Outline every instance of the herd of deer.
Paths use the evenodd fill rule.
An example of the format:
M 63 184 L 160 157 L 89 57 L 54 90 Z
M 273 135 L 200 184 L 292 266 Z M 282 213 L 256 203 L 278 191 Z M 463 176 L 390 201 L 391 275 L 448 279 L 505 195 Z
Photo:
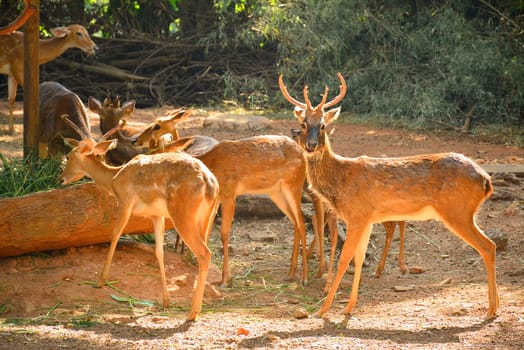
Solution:
M 177 109 L 170 116 L 158 118 L 145 128 L 139 129 L 128 126 L 125 121 L 135 110 L 134 100 L 122 103 L 117 99 L 106 98 L 103 103 L 93 97 L 88 100 L 88 108 L 99 115 L 102 140 L 98 143 L 92 137 L 86 109 L 78 96 L 55 81 L 40 84 L 40 101 L 41 133 L 39 149 L 41 155 L 67 153 L 67 163 L 59 179 L 62 184 L 68 184 L 87 176 L 115 196 L 119 204 L 119 215 L 114 227 L 108 255 L 98 281 L 99 288 L 104 285 L 118 240 L 131 214 L 150 217 L 154 225 L 156 254 L 160 270 L 164 307 L 170 305 L 163 261 L 163 243 L 166 218 L 171 220 L 178 234 L 197 258 L 198 274 L 188 320 L 194 320 L 200 312 L 211 253 L 207 245 L 213 222 L 220 204 L 222 217 L 221 232 L 223 251 L 222 285 L 229 285 L 228 246 L 237 195 L 266 193 L 290 220 L 294 228 L 294 240 L 288 277 L 295 277 L 300 250 L 302 257 L 301 283 L 308 280 L 305 226 L 301 206 L 302 191 L 306 182 L 314 204 L 313 224 L 320 262 L 320 275 L 324 272 L 323 235 L 326 220 L 329 224 L 332 244 L 326 286 L 327 296 L 316 316 L 323 316 L 328 310 L 350 261 L 354 260 L 355 270 L 351 294 L 344 312 L 349 314 L 356 304 L 362 267 L 373 223 L 383 223 L 387 234 L 386 243 L 376 276 L 381 273 L 396 223 L 400 226 L 401 240 L 399 262 L 402 272 L 406 270 L 403 256 L 404 220 L 440 220 L 455 234 L 475 249 L 483 258 L 487 272 L 489 305 L 486 318 L 495 318 L 499 302 L 496 283 L 496 246 L 475 223 L 475 213 L 493 191 L 489 175 L 469 158 L 457 153 L 431 154 L 398 158 L 342 157 L 332 152 L 326 127 L 338 118 L 341 107 L 331 108 L 342 101 L 346 93 L 346 83 L 339 72 L 340 93 L 329 102 L 327 86 L 320 104 L 313 106 L 309 100 L 307 85 L 303 89 L 304 103 L 289 95 L 281 75 L 278 80 L 282 94 L 295 108 L 294 113 L 300 124 L 300 129 L 293 132 L 293 139 L 287 136 L 263 135 L 239 140 L 221 141 L 198 135 L 180 138 L 176 124 L 189 117 L 191 110 Z M 16 32 L 0 39 L 0 73 L 8 74 L 10 111 L 9 128 L 13 132 L 12 111 L 17 84 L 23 84 L 22 53 L 20 49 L 22 33 Z M 70 47 L 77 47 L 88 53 L 95 53 L 96 47 L 82 25 L 71 26 L 53 30 L 55 37 L 40 42 L 41 63 L 51 60 Z M 337 233 L 337 218 L 346 223 L 347 235 L 340 254 L 336 275 L 332 280 Z

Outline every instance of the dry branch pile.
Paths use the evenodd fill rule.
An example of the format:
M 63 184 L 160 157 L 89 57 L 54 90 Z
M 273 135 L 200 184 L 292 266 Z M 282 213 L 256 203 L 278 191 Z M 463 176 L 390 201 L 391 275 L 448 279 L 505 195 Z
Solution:
M 243 55 L 219 49 L 210 49 L 197 44 L 195 37 L 174 41 L 155 41 L 142 36 L 131 39 L 95 39 L 100 48 L 96 56 L 88 57 L 77 50 L 69 50 L 57 59 L 42 66 L 41 71 L 41 81 L 58 81 L 79 95 L 84 101 L 90 96 L 102 98 L 109 92 L 124 99 L 135 98 L 139 107 L 148 107 L 166 104 L 177 105 L 209 105 L 224 99 L 224 88 L 241 87 L 243 82 L 252 78 L 277 80 L 274 68 L 274 58 L 265 52 L 261 55 L 247 49 Z M 242 102 L 242 91 L 237 91 L 239 98 L 235 99 Z

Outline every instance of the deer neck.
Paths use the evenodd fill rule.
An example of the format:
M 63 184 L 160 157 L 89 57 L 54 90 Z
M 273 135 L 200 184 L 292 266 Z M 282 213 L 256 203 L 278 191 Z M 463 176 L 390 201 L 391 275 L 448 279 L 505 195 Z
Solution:
M 52 60 L 59 56 L 66 51 L 69 47 L 67 43 L 67 36 L 63 37 L 55 37 L 47 39 L 41 39 L 39 42 L 39 63 L 41 64 L 46 63 Z
M 122 166 L 111 166 L 98 159 L 94 156 L 89 156 L 82 165 L 86 174 L 95 181 L 96 184 L 102 187 L 112 193 L 112 184 L 114 176 L 121 170 Z
M 306 173 L 308 182 L 315 193 L 326 201 L 331 202 L 332 200 L 331 195 L 339 192 L 336 189 L 338 185 L 337 170 L 339 159 L 338 161 L 339 156 L 332 151 L 329 141 L 326 136 L 324 145 L 319 149 L 310 154 L 306 154 Z

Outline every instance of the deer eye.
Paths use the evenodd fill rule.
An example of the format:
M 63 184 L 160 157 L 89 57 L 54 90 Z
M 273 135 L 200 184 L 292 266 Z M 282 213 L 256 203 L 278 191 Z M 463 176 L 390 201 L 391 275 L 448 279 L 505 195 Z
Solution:
M 156 124 L 153 128 L 153 130 L 159 130 L 161 128 L 159 124 Z
M 304 123 L 301 124 L 301 129 L 304 130 L 308 129 L 307 128 L 306 124 Z
M 76 35 L 80 37 L 81 39 L 83 36 L 84 35 L 80 32 L 76 32 Z
M 325 131 L 325 126 L 326 128 L 325 124 L 322 123 L 320 126 L 320 131 Z

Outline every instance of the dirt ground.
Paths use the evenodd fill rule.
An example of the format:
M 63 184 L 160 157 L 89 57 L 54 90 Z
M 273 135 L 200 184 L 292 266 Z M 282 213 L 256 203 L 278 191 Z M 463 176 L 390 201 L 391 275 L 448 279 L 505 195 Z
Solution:
M 368 251 L 370 260 L 364 270 L 359 292 L 359 301 L 350 318 L 342 314 L 350 289 L 352 278 L 351 270 L 346 274 L 332 307 L 325 318 L 298 318 L 300 313 L 314 313 L 323 302 L 325 277 L 315 278 L 319 263 L 315 257 L 309 260 L 309 282 L 306 286 L 285 279 L 289 267 L 292 227 L 285 217 L 237 217 L 232 228 L 230 262 L 234 280 L 231 288 L 217 288 L 207 284 L 202 314 L 195 323 L 184 322 L 189 309 L 196 266 L 191 254 L 174 251 L 174 233 L 167 232 L 165 252 L 166 270 L 172 305 L 167 310 L 158 305 L 161 295 L 158 268 L 151 245 L 124 239 L 119 245 L 110 270 L 110 284 L 102 289 L 92 288 L 107 253 L 108 245 L 89 246 L 0 259 L 0 349 L 90 349 L 227 349 L 250 348 L 315 349 L 361 348 L 372 349 L 524 349 L 524 179 L 510 174 L 494 174 L 495 193 L 480 209 L 477 220 L 486 233 L 507 238 L 507 245 L 497 253 L 497 279 L 501 303 L 498 318 L 486 322 L 483 318 L 488 306 L 486 272 L 479 254 L 436 222 L 409 222 L 406 231 L 406 261 L 417 273 L 402 274 L 397 267 L 398 237 L 393 241 L 386 267 L 380 278 L 372 277 L 385 240 L 382 225 L 375 226 Z M 331 140 L 336 152 L 346 156 L 397 156 L 446 151 L 460 152 L 482 163 L 524 163 L 524 149 L 481 141 L 470 135 L 436 135 L 346 124 L 341 116 Z M 202 122 L 210 114 L 199 111 L 180 133 L 187 135 L 197 133 L 221 139 L 233 139 L 260 134 L 289 134 L 289 128 L 298 126 L 294 120 L 275 120 L 265 127 L 240 128 L 233 123 L 218 128 Z M 3 100 L 0 105 L 0 153 L 10 156 L 21 156 L 22 145 L 21 104 L 17 103 L 17 135 L 6 135 L 6 105 Z M 218 218 L 210 242 L 214 265 L 210 270 L 208 282 L 219 280 L 222 255 Z M 143 123 L 167 112 L 169 107 L 160 109 L 135 111 L 134 121 Z M 97 118 L 92 114 L 92 129 L 98 131 Z M 304 213 L 311 216 L 311 205 L 304 203 Z M 308 226 L 308 243 L 313 238 Z

